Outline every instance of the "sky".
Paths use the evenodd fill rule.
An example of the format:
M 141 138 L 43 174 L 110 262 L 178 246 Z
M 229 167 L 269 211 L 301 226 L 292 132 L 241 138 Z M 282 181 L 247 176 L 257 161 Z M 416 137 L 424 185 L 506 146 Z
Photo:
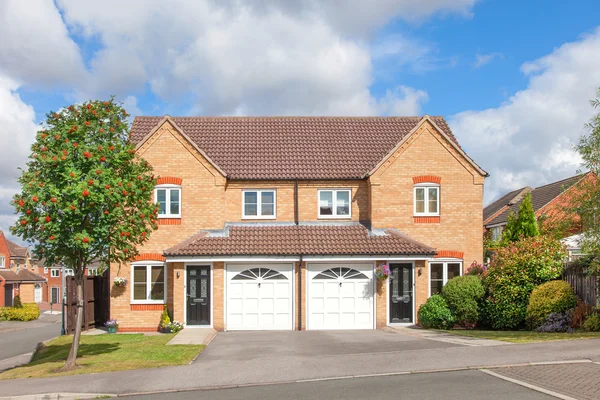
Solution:
M 35 133 L 47 113 L 73 103 L 116 96 L 133 115 L 396 115 L 444 115 L 465 151 L 490 175 L 485 184 L 485 205 L 507 191 L 528 185 L 535 187 L 576 174 L 581 161 L 573 148 L 595 110 L 589 104 L 600 84 L 600 3 L 596 0 L 526 0 L 253 0 L 102 0 L 1 0 L 0 5 L 0 207 L 0 229 L 6 232 L 15 219 L 10 201 L 18 189 L 17 178 L 28 157 Z

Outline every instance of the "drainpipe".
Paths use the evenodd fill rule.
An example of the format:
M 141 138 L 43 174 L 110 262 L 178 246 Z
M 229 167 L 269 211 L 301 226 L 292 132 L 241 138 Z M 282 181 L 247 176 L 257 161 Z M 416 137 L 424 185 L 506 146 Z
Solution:
M 298 330 L 301 331 L 302 329 L 302 268 L 302 262 L 303 258 L 302 254 L 299 254 L 299 263 L 298 300 Z M 296 179 L 295 184 L 295 223 L 297 227 L 299 224 L 299 208 L 298 197 L 299 189 L 298 185 L 300 180 Z

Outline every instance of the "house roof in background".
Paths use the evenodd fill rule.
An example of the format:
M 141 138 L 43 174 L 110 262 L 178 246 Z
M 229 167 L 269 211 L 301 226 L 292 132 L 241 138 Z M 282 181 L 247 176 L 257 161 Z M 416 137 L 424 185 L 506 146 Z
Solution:
M 532 188 L 528 187 L 524 187 L 508 193 L 501 197 L 484 208 L 483 213 L 483 220 L 485 221 L 491 217 L 499 211 L 504 207 L 511 205 L 516 201 L 519 200 L 519 196 L 523 195 L 527 192 L 533 190 Z
M 585 174 L 581 174 L 542 186 L 536 188 L 531 191 L 532 203 L 534 211 L 536 212 L 541 209 L 565 191 L 580 181 L 587 173 Z M 522 197 L 520 200 L 512 205 L 499 215 L 487 223 L 486 226 L 501 224 L 506 223 L 509 214 L 512 210 L 516 214 L 522 201 Z
M 393 150 L 396 145 L 410 134 L 425 117 L 410 117 L 169 117 L 178 128 L 222 170 L 232 179 L 362 179 Z M 134 119 L 130 135 L 132 143 L 139 144 L 166 118 L 141 116 Z M 429 117 L 459 149 L 459 144 L 443 117 Z
M 0 277 L 1 277 L 8 282 L 45 282 L 47 279 L 33 272 L 27 270 L 23 268 L 24 269 L 20 269 L 16 272 L 10 269 L 0 269 Z
M 166 256 L 232 255 L 385 255 L 390 254 L 413 255 L 435 255 L 435 249 L 418 242 L 395 230 L 371 230 L 359 223 L 333 224 L 306 223 L 298 225 L 283 223 L 275 224 L 228 224 L 223 231 L 202 231 L 195 236 L 165 251 Z
M 13 242 L 8 239 L 6 239 L 6 241 L 11 257 L 23 258 L 27 258 L 28 254 L 29 251 L 27 247 L 21 246 Z

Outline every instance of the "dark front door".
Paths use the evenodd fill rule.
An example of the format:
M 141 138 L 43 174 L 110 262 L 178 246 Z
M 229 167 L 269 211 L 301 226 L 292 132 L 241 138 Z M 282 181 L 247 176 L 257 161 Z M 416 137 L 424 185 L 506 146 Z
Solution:
M 210 303 L 211 299 L 210 286 L 210 266 L 189 266 L 187 272 L 187 325 L 210 325 L 210 311 L 211 307 Z
M 4 289 L 4 294 L 5 298 L 4 302 L 4 306 L 9 307 L 13 306 L 13 284 L 5 284 Z
M 413 267 L 411 263 L 399 263 L 395 264 L 390 264 L 391 276 L 390 278 L 389 289 L 390 296 L 389 301 L 390 323 L 412 323 L 413 315 Z

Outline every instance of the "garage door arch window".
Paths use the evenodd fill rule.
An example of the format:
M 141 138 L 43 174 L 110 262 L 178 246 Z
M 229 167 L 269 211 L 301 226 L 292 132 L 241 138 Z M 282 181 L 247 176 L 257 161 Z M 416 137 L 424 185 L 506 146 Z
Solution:
M 317 275 L 312 279 L 317 280 L 332 280 L 340 278 L 347 279 L 356 279 L 360 280 L 369 278 L 365 274 L 355 269 L 344 267 L 336 267 L 323 271 Z
M 275 270 L 266 268 L 253 268 L 242 271 L 232 278 L 232 280 L 256 280 L 260 278 L 267 280 L 288 280 L 288 278 L 281 273 Z

